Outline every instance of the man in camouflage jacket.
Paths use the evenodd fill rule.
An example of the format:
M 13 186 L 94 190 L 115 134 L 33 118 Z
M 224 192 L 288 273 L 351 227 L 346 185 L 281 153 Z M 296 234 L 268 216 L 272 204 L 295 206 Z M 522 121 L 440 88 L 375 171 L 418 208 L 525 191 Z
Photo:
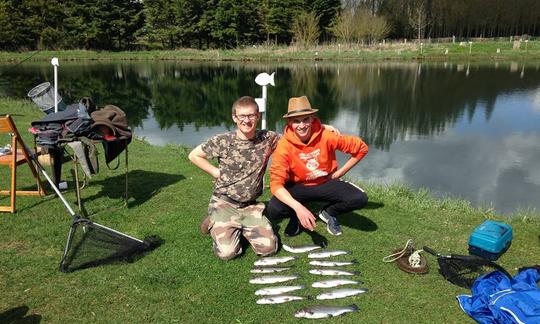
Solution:
M 277 238 L 273 231 L 270 223 L 263 214 L 265 203 L 255 201 L 262 194 L 263 184 L 263 178 L 268 161 L 277 144 L 280 135 L 272 131 L 257 130 L 257 125 L 260 115 L 257 104 L 253 98 L 245 96 L 237 100 L 232 106 L 232 117 L 238 128 L 234 131 L 216 135 L 195 148 L 189 155 L 189 159 L 196 165 L 214 178 L 214 189 L 209 206 L 207 222 L 203 222 L 204 227 L 209 229 L 213 240 L 213 251 L 220 259 L 227 260 L 234 258 L 242 252 L 242 247 L 240 241 L 240 235 L 244 236 L 258 255 L 265 256 L 275 253 L 277 249 Z M 208 159 L 218 159 L 218 167 L 210 163 Z

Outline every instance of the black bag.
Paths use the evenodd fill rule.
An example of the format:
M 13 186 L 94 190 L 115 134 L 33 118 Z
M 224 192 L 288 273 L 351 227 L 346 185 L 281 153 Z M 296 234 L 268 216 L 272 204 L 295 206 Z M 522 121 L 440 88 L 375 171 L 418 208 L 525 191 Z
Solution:
M 127 147 L 130 142 L 131 142 L 131 138 L 118 138 L 111 140 L 105 140 L 102 142 L 104 150 L 105 160 L 110 170 L 109 163 L 118 157 Z M 119 161 L 118 165 L 111 169 L 118 169 Z

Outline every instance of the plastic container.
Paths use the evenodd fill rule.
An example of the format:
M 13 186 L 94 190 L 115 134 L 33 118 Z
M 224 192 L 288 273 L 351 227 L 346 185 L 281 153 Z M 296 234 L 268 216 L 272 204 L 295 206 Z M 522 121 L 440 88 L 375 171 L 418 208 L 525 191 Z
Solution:
M 469 239 L 469 253 L 480 256 L 493 261 L 498 259 L 510 246 L 512 241 L 513 235 L 512 227 L 506 223 L 489 220 L 486 220 L 473 231 Z
M 38 85 L 30 90 L 27 95 L 39 108 L 39 109 L 47 114 L 53 113 L 55 109 L 54 100 L 54 89 L 49 82 L 45 82 Z M 62 98 L 59 94 L 57 97 L 58 103 L 58 111 L 63 111 L 66 107 L 65 103 L 64 103 Z

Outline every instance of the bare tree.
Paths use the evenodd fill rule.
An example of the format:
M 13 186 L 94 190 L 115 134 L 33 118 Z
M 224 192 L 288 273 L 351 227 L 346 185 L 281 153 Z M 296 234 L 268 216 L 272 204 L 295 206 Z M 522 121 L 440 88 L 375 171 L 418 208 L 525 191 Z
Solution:
M 380 16 L 372 16 L 368 27 L 368 34 L 371 42 L 373 43 L 383 39 L 389 34 L 392 28 L 390 24 L 384 17 Z
M 425 29 L 429 24 L 426 14 L 426 5 L 425 0 L 415 0 L 410 3 L 409 9 L 408 13 L 409 23 L 412 29 L 417 33 L 417 37 L 418 43 L 420 43 Z
M 303 11 L 296 18 L 293 24 L 292 29 L 294 36 L 295 40 L 297 44 L 306 48 L 317 43 L 318 39 L 320 35 L 320 31 L 318 25 L 319 21 L 319 17 L 313 12 L 307 12 Z
M 355 21 L 356 31 L 355 29 L 356 38 L 360 41 L 368 38 L 369 36 L 369 26 L 371 21 L 372 15 L 371 15 L 369 10 L 365 9 L 361 9 L 356 12 L 355 17 Z
M 356 31 L 355 16 L 354 11 L 350 9 L 342 12 L 330 30 L 336 37 L 339 41 L 345 44 L 351 44 L 356 36 Z

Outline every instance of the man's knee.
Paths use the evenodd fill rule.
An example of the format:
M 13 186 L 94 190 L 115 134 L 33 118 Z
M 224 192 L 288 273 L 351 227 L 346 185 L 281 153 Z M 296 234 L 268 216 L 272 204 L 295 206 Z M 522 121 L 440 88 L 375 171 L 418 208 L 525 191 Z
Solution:
M 227 261 L 232 259 L 236 257 L 241 253 L 242 249 L 241 247 L 225 247 L 221 246 L 220 248 L 214 248 L 214 252 L 217 257 L 222 260 Z
M 355 195 L 350 198 L 349 202 L 355 210 L 356 209 L 360 209 L 366 206 L 368 201 L 368 197 L 366 193 L 362 191 L 358 191 Z
M 259 242 L 254 244 L 253 247 L 255 252 L 260 256 L 268 256 L 273 254 L 277 252 L 278 245 L 277 241 L 277 237 L 273 234 L 272 237 L 265 238 L 263 242 Z
M 283 218 L 287 216 L 288 214 L 288 210 L 287 206 L 280 202 L 277 198 L 273 197 L 269 202 L 266 208 L 266 209 L 265 213 L 268 218 L 272 220 Z

